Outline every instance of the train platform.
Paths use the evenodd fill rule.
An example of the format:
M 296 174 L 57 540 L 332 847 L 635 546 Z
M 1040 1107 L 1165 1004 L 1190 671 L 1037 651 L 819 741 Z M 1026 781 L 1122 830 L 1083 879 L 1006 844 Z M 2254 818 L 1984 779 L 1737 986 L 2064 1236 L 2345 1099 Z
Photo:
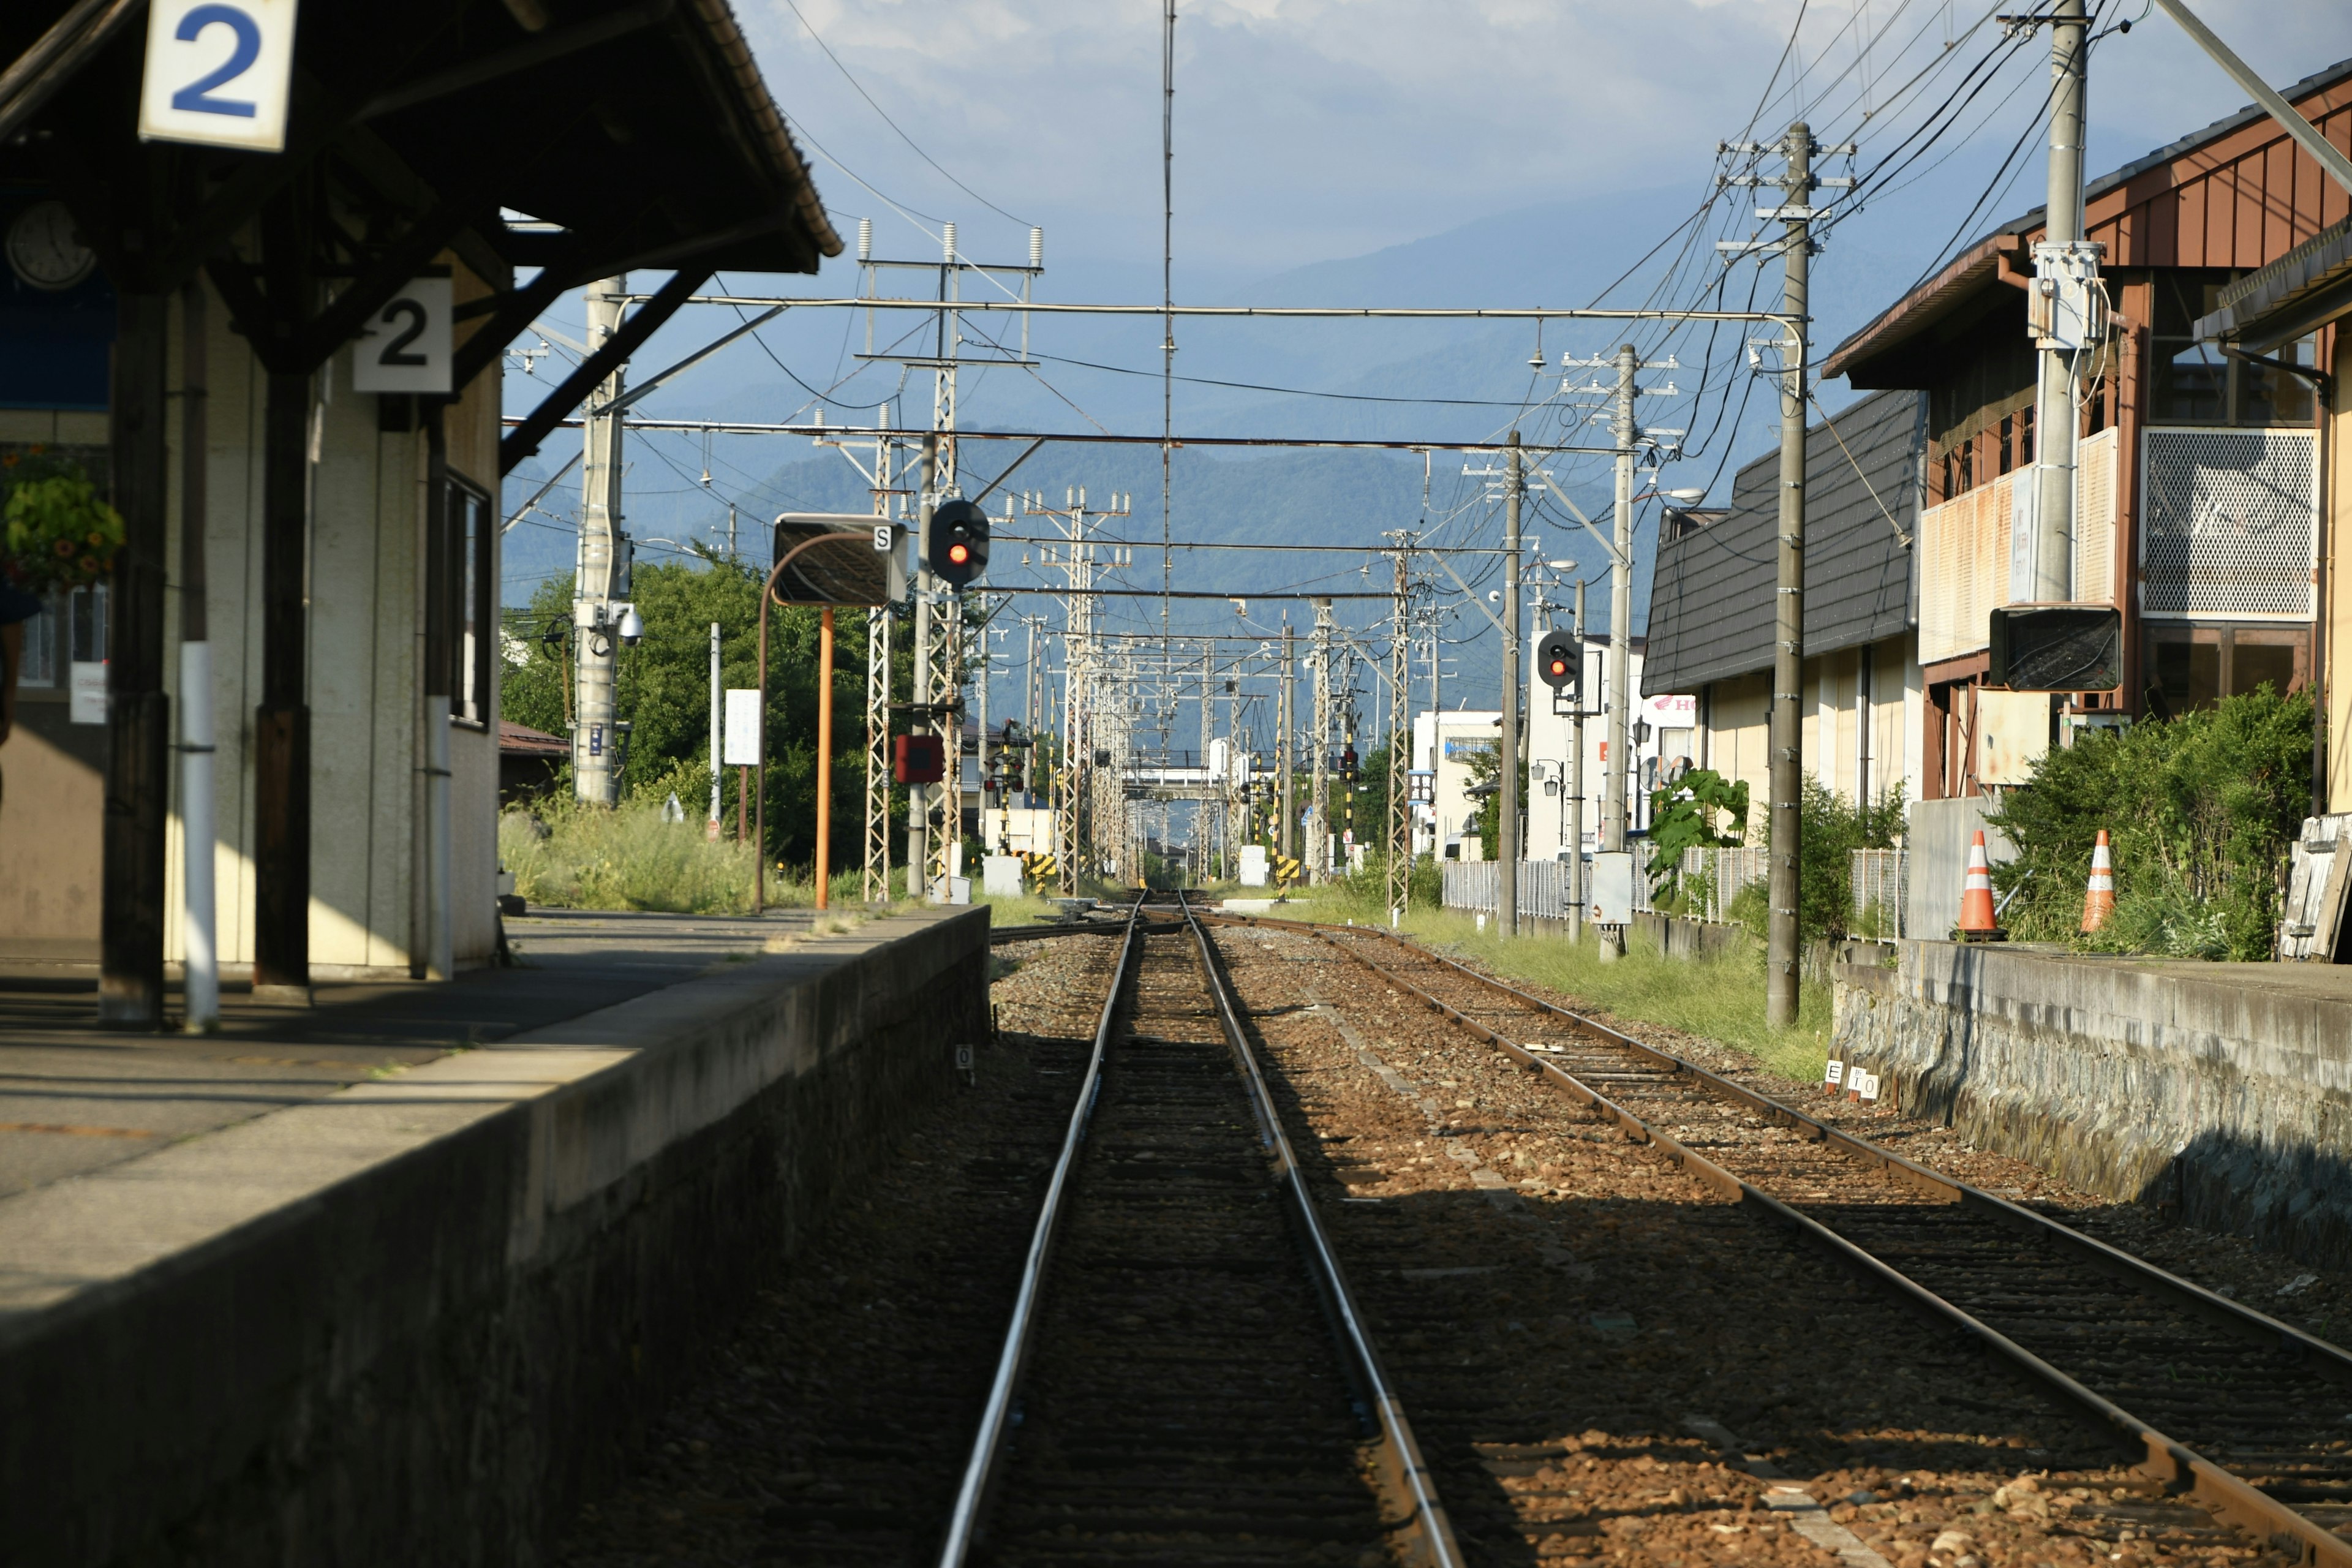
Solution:
M 924 909 L 814 930 L 807 912 L 772 920 L 561 914 L 515 921 L 509 934 L 526 965 L 435 986 L 320 986 L 319 1005 L 288 1017 L 236 997 L 222 1036 L 203 1040 L 100 1034 L 85 993 L 18 985 L 1 994 L 9 1192 L 0 1193 L 0 1513 L 20 1523 L 9 1560 L 58 1563 L 206 1555 L 363 1561 L 394 1540 L 402 1561 L 527 1559 L 583 1488 L 611 1473 L 727 1327 L 864 1176 L 916 1108 L 963 1088 L 958 1060 L 989 1037 L 987 910 Z
M 173 1142 L 404 1071 L 454 1052 L 550 1026 L 670 986 L 761 953 L 772 938 L 811 929 L 814 910 L 775 910 L 761 918 L 547 910 L 509 919 L 508 932 L 519 966 L 467 972 L 449 983 L 384 981 L 317 984 L 310 1008 L 257 1003 L 246 984 L 224 986 L 222 1029 L 213 1036 L 133 1034 L 97 1026 L 94 973 L 50 964 L 0 972 L 0 1198 L 135 1158 Z

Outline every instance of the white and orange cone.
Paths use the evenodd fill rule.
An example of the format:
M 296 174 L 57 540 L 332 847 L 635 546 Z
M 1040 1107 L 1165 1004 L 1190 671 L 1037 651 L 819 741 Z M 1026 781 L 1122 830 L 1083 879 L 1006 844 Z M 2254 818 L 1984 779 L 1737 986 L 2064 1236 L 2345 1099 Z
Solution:
M 2116 900 L 2108 831 L 2101 829 L 2098 833 L 2092 861 L 2080 929 L 2084 934 L 2098 931 L 2114 910 Z
M 1993 934 L 1998 929 L 1984 835 L 1981 828 L 1974 833 L 1965 879 L 1958 924 L 1963 938 Z

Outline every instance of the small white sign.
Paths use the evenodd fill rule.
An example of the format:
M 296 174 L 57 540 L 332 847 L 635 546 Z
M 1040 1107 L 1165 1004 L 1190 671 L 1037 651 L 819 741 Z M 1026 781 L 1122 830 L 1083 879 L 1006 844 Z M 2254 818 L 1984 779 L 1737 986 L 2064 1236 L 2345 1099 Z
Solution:
M 274 153 L 283 152 L 298 0 L 152 0 L 138 129 L 141 138 Z
M 1829 1086 L 1835 1087 L 1841 1085 L 1843 1070 L 1843 1065 L 1842 1061 L 1831 1058 L 1826 1064 L 1824 1083 Z
M 72 724 L 104 725 L 108 719 L 108 664 L 104 661 L 77 661 L 70 662 L 68 721 Z
M 728 689 L 725 693 L 725 724 L 723 763 L 731 766 L 757 766 L 761 762 L 761 734 L 760 691 L 756 689 Z
M 353 343 L 353 388 L 360 393 L 445 395 L 452 391 L 452 281 L 446 278 L 418 278 L 376 310 Z

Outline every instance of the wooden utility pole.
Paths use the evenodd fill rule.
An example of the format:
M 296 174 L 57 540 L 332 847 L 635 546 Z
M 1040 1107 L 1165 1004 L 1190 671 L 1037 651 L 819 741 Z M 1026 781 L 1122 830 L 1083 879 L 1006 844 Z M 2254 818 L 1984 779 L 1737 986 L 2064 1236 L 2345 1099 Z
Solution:
M 1784 278 L 1780 448 L 1773 685 L 1769 718 L 1769 787 L 1770 798 L 1767 994 L 1767 1023 L 1773 1027 L 1792 1026 L 1799 1016 L 1800 917 L 1801 839 L 1803 612 L 1809 277 L 1812 143 L 1809 127 L 1800 121 L 1790 127 L 1782 150 L 1786 160 L 1782 207 Z

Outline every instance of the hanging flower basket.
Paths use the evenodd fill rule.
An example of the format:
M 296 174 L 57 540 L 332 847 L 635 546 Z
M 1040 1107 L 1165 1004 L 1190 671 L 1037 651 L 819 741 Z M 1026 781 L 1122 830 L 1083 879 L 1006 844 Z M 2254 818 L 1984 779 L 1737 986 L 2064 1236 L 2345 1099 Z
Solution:
M 85 586 L 106 579 L 125 540 L 121 516 L 101 499 L 79 465 L 44 454 L 37 447 L 30 453 L 0 455 L 0 486 L 5 486 L 5 506 L 0 506 L 0 569 L 16 586 L 36 593 Z

